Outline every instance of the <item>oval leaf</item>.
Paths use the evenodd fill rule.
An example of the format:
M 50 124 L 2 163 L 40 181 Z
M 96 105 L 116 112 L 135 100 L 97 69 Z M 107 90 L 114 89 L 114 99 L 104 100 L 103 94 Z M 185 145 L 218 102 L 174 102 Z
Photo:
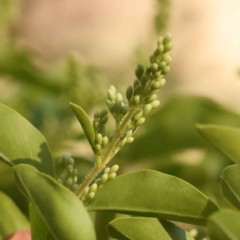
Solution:
M 239 149 L 240 143 L 240 129 L 231 127 L 216 125 L 199 125 L 199 124 L 196 126 L 201 135 L 205 137 L 208 141 L 220 151 L 227 157 L 236 163 L 240 163 L 240 147 Z
M 211 240 L 236 240 L 240 239 L 240 214 L 229 210 L 223 210 L 213 214 L 210 218 L 207 225 L 208 229 L 209 236 Z
M 34 167 L 25 164 L 21 164 L 14 167 L 13 168 L 15 172 L 16 181 L 19 188 L 23 193 L 33 204 L 46 225 L 53 238 L 57 240 L 95 240 L 95 235 L 93 225 L 89 216 L 80 200 L 69 190 L 61 185 L 55 180 L 49 176 L 36 170 Z
M 224 197 L 232 204 L 237 208 L 240 209 L 240 184 L 239 186 L 240 178 L 240 166 L 238 165 L 233 165 L 224 169 L 221 175 L 221 186 Z
M 70 104 L 77 118 L 80 123 L 85 134 L 94 152 L 94 149 L 95 133 L 92 124 L 88 116 L 84 110 L 79 106 L 75 104 L 71 103 Z
M 0 225 L 0 239 L 4 239 L 8 236 L 16 232 L 21 230 L 25 230 L 30 228 L 29 223 L 27 219 L 12 200 L 12 199 L 7 196 L 7 195 L 0 191 L 0 214 L 1 218 Z
M 195 224 L 204 225 L 208 216 L 215 211 L 218 210 L 217 206 L 208 198 L 190 184 L 178 178 L 152 170 L 145 170 L 141 171 L 122 175 L 106 183 L 103 188 L 99 189 L 95 197 L 88 207 L 88 210 L 101 211 L 112 211 L 134 215 L 147 216 Z
M 35 166 L 38 170 L 53 176 L 54 176 L 54 165 L 50 150 L 44 138 L 40 132 L 36 129 L 24 118 L 16 112 L 8 107 L 0 104 L 0 143 L 0 159 L 12 166 L 21 163 L 29 164 Z
M 158 239 L 165 240 L 194 240 L 189 233 L 173 224 L 169 222 L 155 218 L 140 218 L 132 217 L 134 218 L 127 217 L 125 218 L 120 218 L 113 221 L 109 223 L 108 228 L 109 235 L 114 238 L 121 240 L 154 240 Z

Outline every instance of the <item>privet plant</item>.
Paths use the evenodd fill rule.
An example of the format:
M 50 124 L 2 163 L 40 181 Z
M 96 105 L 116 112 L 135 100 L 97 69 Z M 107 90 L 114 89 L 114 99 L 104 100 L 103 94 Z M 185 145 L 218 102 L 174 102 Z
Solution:
M 0 159 L 13 169 L 17 186 L 23 194 L 29 201 L 30 222 L 21 212 L 10 198 L 0 191 L 0 210 L 1 214 L 0 227 L 0 239 L 5 239 L 10 235 L 19 231 L 31 228 L 32 240 L 54 239 L 59 240 L 95 240 L 96 236 L 93 224 L 94 217 L 90 218 L 89 212 L 110 212 L 126 214 L 122 217 L 110 221 L 106 227 L 108 233 L 111 238 L 123 240 L 129 239 L 134 240 L 189 240 L 194 239 L 198 232 L 194 229 L 188 232 L 176 225 L 174 221 L 203 226 L 207 226 L 208 237 L 213 240 L 240 239 L 239 225 L 240 221 L 240 214 L 233 210 L 219 210 L 218 206 L 206 196 L 190 184 L 176 177 L 151 170 L 143 170 L 117 176 L 119 165 L 111 165 L 110 161 L 124 145 L 133 142 L 137 129 L 143 124 L 150 111 L 158 106 L 157 93 L 165 83 L 164 75 L 170 70 L 169 66 L 172 59 L 168 53 L 172 47 L 172 37 L 169 33 L 163 38 L 159 38 L 156 49 L 150 58 L 150 64 L 146 67 L 138 65 L 135 71 L 136 79 L 126 90 L 126 98 L 112 86 L 108 89 L 106 101 L 107 108 L 97 111 L 91 121 L 83 109 L 74 103 L 70 104 L 82 127 L 95 157 L 95 165 L 81 183 L 78 182 L 78 170 L 74 166 L 74 160 L 70 153 L 64 153 L 58 163 L 62 170 L 59 176 L 55 176 L 55 169 L 50 150 L 44 138 L 32 125 L 16 112 L 4 105 L 0 105 Z M 238 163 L 240 158 L 240 151 L 236 144 L 240 142 L 240 130 L 223 127 L 198 125 L 198 130 L 226 155 Z M 227 167 L 223 172 L 221 178 L 221 183 L 224 196 L 235 208 L 240 209 L 239 195 L 240 190 L 238 186 L 240 169 L 238 165 Z M 107 127 L 110 114 L 113 118 L 116 126 L 110 132 Z M 231 139 L 235 140 L 234 145 Z

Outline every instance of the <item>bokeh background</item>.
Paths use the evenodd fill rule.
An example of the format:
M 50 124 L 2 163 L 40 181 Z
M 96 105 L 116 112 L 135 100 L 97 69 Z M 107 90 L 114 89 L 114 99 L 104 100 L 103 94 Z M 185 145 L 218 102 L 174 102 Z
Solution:
M 167 84 L 161 91 L 159 98 L 162 104 L 160 108 L 151 114 L 144 125 L 136 134 L 136 140 L 131 145 L 124 147 L 114 160 L 120 165 L 122 173 L 145 168 L 150 168 L 174 175 L 188 181 L 224 207 L 228 204 L 221 197 L 218 184 L 220 171 L 231 162 L 206 143 L 196 131 L 195 124 L 200 123 L 222 124 L 240 128 L 240 2 L 236 0 L 200 0 L 146 0 L 112 1 L 40 0 L 36 1 L 26 0 L 0 0 L 0 102 L 5 104 L 16 110 L 41 131 L 47 140 L 56 160 L 66 151 L 70 151 L 75 157 L 79 172 L 79 177 L 82 178 L 93 164 L 93 158 L 81 128 L 68 104 L 71 101 L 83 107 L 91 117 L 96 110 L 105 107 L 104 100 L 108 86 L 115 85 L 122 93 L 134 80 L 134 70 L 138 62 L 146 64 L 159 36 L 169 32 L 173 34 L 174 47 L 171 53 L 173 60 L 170 72 L 167 76 Z M 10 195 L 24 212 L 28 214 L 27 203 L 17 191 L 9 168 L 1 163 L 0 168 L 1 179 L 0 189 Z M 104 229 L 104 216 L 98 216 L 98 229 Z M 98 238 L 102 240 L 107 239 L 104 232 L 98 230 Z

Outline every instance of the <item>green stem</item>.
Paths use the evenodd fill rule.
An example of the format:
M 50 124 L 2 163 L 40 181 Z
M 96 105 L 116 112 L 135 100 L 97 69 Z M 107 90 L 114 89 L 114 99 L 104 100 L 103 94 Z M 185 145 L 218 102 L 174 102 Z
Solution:
M 113 152 L 117 143 L 119 139 L 125 132 L 125 128 L 127 125 L 129 121 L 133 116 L 135 114 L 137 107 L 138 109 L 138 104 L 137 106 L 135 106 L 130 110 L 122 123 L 121 123 L 116 131 L 115 135 L 107 148 L 102 158 L 101 164 L 97 164 L 94 167 L 83 181 L 76 192 L 76 195 L 80 198 L 84 189 L 87 187 L 100 171 L 102 171 L 107 163 L 111 160 L 112 156 L 112 152 Z M 98 163 L 99 163 L 99 159 L 98 158 Z

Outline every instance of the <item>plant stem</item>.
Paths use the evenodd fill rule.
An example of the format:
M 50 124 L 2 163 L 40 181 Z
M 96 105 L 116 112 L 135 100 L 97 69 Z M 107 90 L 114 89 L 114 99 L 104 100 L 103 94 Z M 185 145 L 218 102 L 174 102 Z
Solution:
M 114 138 L 112 140 L 106 150 L 102 158 L 101 164 L 96 164 L 94 167 L 83 181 L 76 192 L 77 197 L 79 197 L 80 198 L 84 189 L 88 186 L 98 173 L 103 170 L 105 166 L 110 160 L 112 156 L 112 153 L 120 137 L 124 134 L 125 130 L 125 128 L 127 125 L 129 121 L 133 116 L 135 114 L 137 107 L 138 109 L 138 104 L 137 106 L 135 106 L 131 109 L 130 110 L 122 123 L 121 123 L 116 131 Z

